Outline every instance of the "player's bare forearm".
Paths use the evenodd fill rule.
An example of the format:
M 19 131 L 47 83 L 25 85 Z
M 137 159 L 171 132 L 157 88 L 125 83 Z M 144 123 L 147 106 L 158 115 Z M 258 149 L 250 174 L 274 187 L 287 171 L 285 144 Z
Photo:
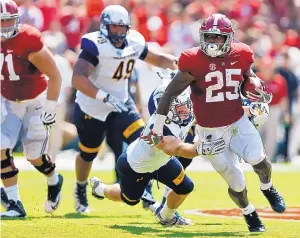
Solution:
M 186 158 L 193 158 L 197 156 L 196 147 L 196 145 L 192 144 L 185 143 L 180 140 L 180 139 L 173 136 L 164 136 L 162 140 L 156 145 L 157 148 L 161 150 L 166 154 L 172 156 L 174 155 Z
M 42 50 L 29 54 L 28 59 L 38 70 L 44 74 L 49 78 L 48 83 L 47 99 L 53 101 L 57 101 L 59 94 L 61 86 L 61 75 L 53 57 L 52 53 L 45 46 Z
M 85 60 L 80 58 L 79 57 L 75 64 L 73 71 L 72 82 L 72 86 L 76 89 L 88 96 L 92 98 L 96 98 L 97 93 L 99 89 L 96 87 L 94 85 L 88 78 L 94 68 L 94 66 Z
M 157 67 L 164 68 L 169 68 L 173 70 L 177 69 L 177 57 L 174 56 L 169 54 L 164 53 L 149 49 L 148 53 L 145 59 L 145 63 L 146 62 L 153 65 Z
M 192 159 L 197 156 L 198 156 L 196 149 L 197 146 L 193 144 L 183 143 L 183 142 L 177 146 L 175 153 L 176 156 L 182 157 L 188 159 Z
M 191 84 L 194 79 L 194 77 L 187 72 L 178 71 L 178 72 L 168 86 L 165 91 L 159 102 L 159 104 L 157 108 L 157 114 L 163 115 L 167 116 L 171 102 L 172 99 L 180 94 Z

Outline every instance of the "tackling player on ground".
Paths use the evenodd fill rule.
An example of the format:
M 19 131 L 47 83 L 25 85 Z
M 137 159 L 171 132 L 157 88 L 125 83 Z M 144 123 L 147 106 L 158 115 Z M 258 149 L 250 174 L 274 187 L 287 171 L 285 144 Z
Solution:
M 0 56 L 1 70 L 1 177 L 8 200 L 5 205 L 8 211 L 1 213 L 1 218 L 25 217 L 26 213 L 20 199 L 18 187 L 18 169 L 14 166 L 13 157 L 11 151 L 14 147 L 21 131 L 23 136 L 22 139 L 25 157 L 37 170 L 46 176 L 48 185 L 48 194 L 45 206 L 45 211 L 51 213 L 56 209 L 60 201 L 60 196 L 63 179 L 61 175 L 56 173 L 55 165 L 51 160 L 47 153 L 48 147 L 48 131 L 55 123 L 55 112 L 56 102 L 60 91 L 61 77 L 52 55 L 44 45 L 39 31 L 33 27 L 28 25 L 19 24 L 20 20 L 16 3 L 11 0 L 0 0 L 1 16 L 1 52 Z M 47 90 L 47 82 L 45 75 L 49 78 Z
M 74 120 L 79 136 L 79 144 L 80 152 L 76 159 L 76 183 L 74 191 L 75 203 L 76 210 L 81 213 L 88 212 L 89 210 L 86 192 L 87 181 L 92 165 L 94 159 L 104 138 L 106 131 L 117 130 L 123 135 L 123 140 L 129 144 L 139 137 L 143 127 L 144 123 L 139 114 L 133 101 L 128 94 L 128 79 L 134 67 L 136 60 L 143 60 L 158 67 L 175 69 L 177 67 L 174 62 L 176 61 L 176 57 L 156 52 L 148 48 L 144 38 L 140 33 L 130 29 L 131 23 L 129 14 L 124 7 L 117 5 L 110 5 L 105 8 L 101 15 L 101 21 L 100 30 L 95 32 L 89 33 L 82 37 L 81 46 L 82 50 L 74 67 L 72 82 L 73 87 L 77 89 L 76 104 L 74 114 Z
M 176 214 L 176 210 L 182 203 L 188 195 L 193 189 L 193 183 L 186 174 L 179 160 L 175 157 L 170 157 L 170 155 L 176 155 L 191 159 L 209 150 L 210 154 L 216 154 L 220 153 L 224 150 L 225 144 L 224 139 L 219 139 L 207 142 L 202 142 L 197 145 L 182 142 L 189 132 L 194 122 L 194 117 L 192 111 L 192 105 L 189 96 L 189 90 L 187 89 L 180 95 L 173 99 L 164 128 L 164 135 L 163 140 L 155 146 L 150 145 L 151 137 L 150 132 L 155 119 L 155 113 L 150 117 L 140 138 L 136 139 L 119 158 L 117 162 L 117 167 L 120 177 L 120 184 L 107 185 L 103 183 L 99 179 L 95 177 L 91 179 L 92 191 L 92 195 L 100 199 L 107 198 L 113 201 L 120 201 L 132 206 L 138 204 L 144 193 L 145 188 L 152 178 L 168 186 L 172 190 L 168 193 L 165 205 L 156 210 L 155 214 L 160 224 L 167 226 L 178 225 L 192 225 L 190 221 Z M 154 99 L 159 101 L 162 94 L 157 94 Z M 159 87 L 165 89 L 166 85 Z
M 191 94 L 196 122 L 196 134 L 203 140 L 209 141 L 222 137 L 226 142 L 227 147 L 223 153 L 212 156 L 205 156 L 212 164 L 215 169 L 225 180 L 229 186 L 228 192 L 230 197 L 241 209 L 250 231 L 255 232 L 265 231 L 265 227 L 258 216 L 254 207 L 248 200 L 245 179 L 242 170 L 236 165 L 239 157 L 253 166 L 254 171 L 259 177 L 261 190 L 269 202 L 274 211 L 281 213 L 285 211 L 285 203 L 283 198 L 274 187 L 271 180 L 272 166 L 265 152 L 259 133 L 248 119 L 243 110 L 239 91 L 239 87 L 243 80 L 257 79 L 255 75 L 250 68 L 253 62 L 253 53 L 250 47 L 242 43 L 233 43 L 233 32 L 231 21 L 225 15 L 215 14 L 205 19 L 200 28 L 200 46 L 186 50 L 181 55 L 178 63 L 179 71 L 169 85 L 159 103 L 155 124 L 151 133 L 156 141 L 162 138 L 165 121 L 172 98 L 177 96 L 191 84 Z M 272 95 L 264 88 L 255 88 L 256 93 L 247 98 L 253 101 L 269 102 Z

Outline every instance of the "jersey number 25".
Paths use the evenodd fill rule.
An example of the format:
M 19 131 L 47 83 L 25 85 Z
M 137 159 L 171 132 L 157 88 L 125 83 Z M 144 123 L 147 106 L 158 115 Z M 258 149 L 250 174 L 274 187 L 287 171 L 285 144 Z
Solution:
M 215 95 L 213 95 L 213 91 L 222 89 L 224 86 L 224 82 L 223 73 L 220 71 L 216 71 L 208 73 L 205 77 L 205 81 L 208 82 L 212 81 L 212 78 L 217 78 L 217 83 L 206 88 L 206 102 L 220 102 L 225 100 L 225 96 L 227 100 L 234 100 L 239 98 L 239 86 L 240 82 L 238 81 L 232 80 L 232 75 L 240 75 L 241 73 L 241 69 L 226 69 L 225 72 L 225 87 L 231 87 L 234 89 L 233 92 L 219 92 Z

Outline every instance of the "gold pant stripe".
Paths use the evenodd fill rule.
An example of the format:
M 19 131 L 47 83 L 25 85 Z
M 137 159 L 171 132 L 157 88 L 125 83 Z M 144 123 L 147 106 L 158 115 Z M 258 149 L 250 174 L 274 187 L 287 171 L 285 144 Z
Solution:
M 85 146 L 80 142 L 79 141 L 78 145 L 80 149 L 84 152 L 89 153 L 97 153 L 99 150 L 101 146 L 101 145 L 95 148 L 90 148 Z
M 141 119 L 138 120 L 134 122 L 130 125 L 124 130 L 123 134 L 125 138 L 128 138 L 134 133 L 138 130 L 145 125 L 143 120 Z
M 178 185 L 183 181 L 185 174 L 183 167 L 180 173 L 173 181 L 173 183 L 176 185 Z
M 126 200 L 130 202 L 135 202 L 139 200 L 132 200 L 127 197 L 123 192 L 122 195 Z

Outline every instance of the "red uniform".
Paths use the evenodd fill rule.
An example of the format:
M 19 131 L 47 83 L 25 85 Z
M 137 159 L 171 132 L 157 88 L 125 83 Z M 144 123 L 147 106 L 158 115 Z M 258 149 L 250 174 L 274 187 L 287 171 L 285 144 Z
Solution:
M 44 91 L 48 85 L 44 75 L 28 60 L 28 54 L 39 51 L 43 48 L 43 44 L 40 32 L 32 26 L 30 26 L 25 24 L 20 26 L 18 35 L 1 43 L 0 66 L 1 64 L 1 95 L 5 98 L 12 101 L 19 101 L 33 99 Z
M 243 75 L 250 67 L 253 62 L 253 52 L 250 47 L 242 43 L 232 43 L 230 51 L 223 57 L 209 57 L 197 47 L 189 49 L 182 53 L 179 59 L 178 67 L 180 71 L 192 73 L 196 80 L 191 86 L 191 98 L 193 105 L 195 116 L 198 124 L 203 127 L 220 127 L 229 125 L 240 119 L 244 112 L 242 106 L 239 91 L 239 86 L 243 79 Z

